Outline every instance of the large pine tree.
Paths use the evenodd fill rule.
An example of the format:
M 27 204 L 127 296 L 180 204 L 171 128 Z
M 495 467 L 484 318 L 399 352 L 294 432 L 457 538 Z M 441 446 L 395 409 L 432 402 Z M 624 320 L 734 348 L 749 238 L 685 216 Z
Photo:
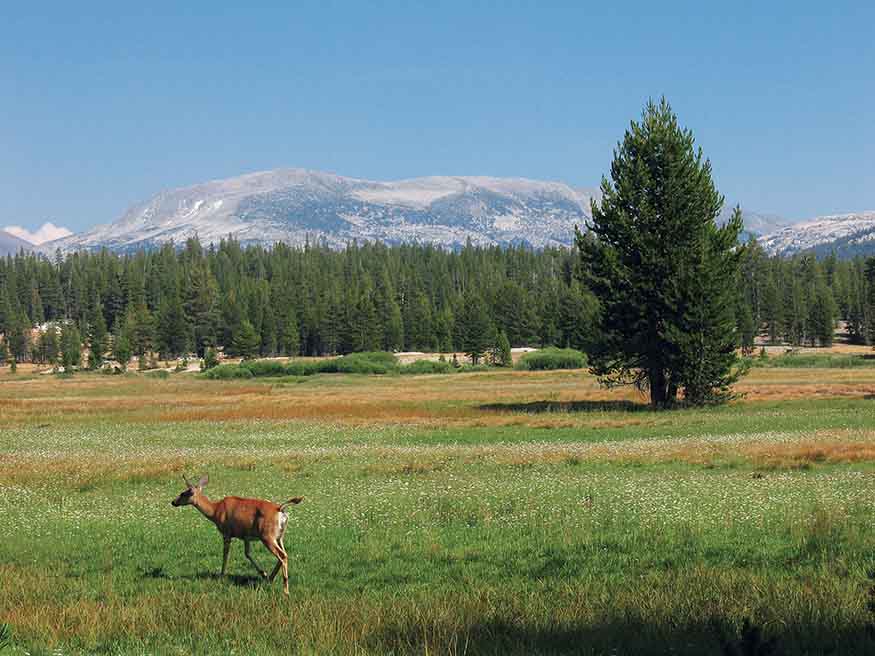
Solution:
M 648 102 L 640 122 L 633 122 L 616 150 L 610 179 L 602 179 L 602 200 L 593 204 L 593 220 L 590 233 L 577 235 L 583 279 L 601 302 L 601 338 L 591 351 L 592 370 L 608 384 L 632 384 L 648 389 L 653 407 L 674 405 L 681 390 L 689 403 L 698 404 L 726 399 L 736 374 L 738 336 L 735 317 L 738 289 L 740 210 L 721 228 L 714 222 L 724 203 L 712 180 L 710 163 L 695 146 L 691 131 L 681 128 L 669 104 L 664 99 L 657 104 Z

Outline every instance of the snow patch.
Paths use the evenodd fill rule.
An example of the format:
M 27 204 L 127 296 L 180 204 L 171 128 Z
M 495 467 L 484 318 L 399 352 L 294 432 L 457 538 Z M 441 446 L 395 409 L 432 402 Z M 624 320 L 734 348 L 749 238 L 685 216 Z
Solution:
M 33 232 L 31 232 L 20 226 L 6 226 L 3 230 L 32 244 L 36 245 L 40 245 L 49 241 L 69 236 L 73 234 L 70 230 L 64 227 L 57 226 L 50 222 L 46 222 L 40 228 Z

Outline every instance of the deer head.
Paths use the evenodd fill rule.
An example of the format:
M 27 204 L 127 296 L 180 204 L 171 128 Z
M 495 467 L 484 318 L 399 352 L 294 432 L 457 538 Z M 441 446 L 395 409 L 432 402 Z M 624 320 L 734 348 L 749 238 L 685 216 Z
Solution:
M 206 475 L 201 478 L 195 486 L 183 475 L 183 479 L 186 484 L 186 489 L 181 492 L 176 499 L 171 502 L 171 506 L 178 507 L 193 504 L 196 496 L 200 494 L 202 490 L 208 483 L 208 476 Z

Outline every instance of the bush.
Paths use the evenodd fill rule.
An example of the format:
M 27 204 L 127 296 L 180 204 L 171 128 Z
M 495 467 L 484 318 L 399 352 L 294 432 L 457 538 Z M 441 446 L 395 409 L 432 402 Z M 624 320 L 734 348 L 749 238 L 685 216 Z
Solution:
M 401 366 L 400 371 L 401 374 L 448 374 L 456 371 L 450 363 L 443 361 L 419 360 L 407 365 Z
M 377 351 L 375 352 L 366 352 L 354 353 L 344 356 L 333 361 L 337 363 L 337 371 L 344 373 L 363 373 L 382 374 L 394 372 L 398 370 L 398 362 L 396 358 L 393 354 L 388 352 Z
M 272 360 L 254 360 L 242 362 L 240 366 L 249 370 L 254 377 L 282 376 L 287 375 L 286 368 L 283 362 Z
M 204 358 L 202 362 L 202 370 L 206 371 L 215 367 L 219 365 L 219 362 L 216 350 L 211 347 L 207 347 L 204 353 Z
M 363 352 L 350 354 L 342 357 L 320 360 L 292 360 L 286 363 L 274 360 L 261 360 L 245 361 L 237 365 L 222 365 L 209 369 L 204 375 L 211 379 L 299 376 L 309 376 L 322 373 L 386 374 L 398 372 L 398 362 L 393 354 L 385 352 Z
M 208 370 L 202 375 L 209 379 L 215 380 L 238 379 L 244 379 L 253 378 L 252 372 L 246 367 L 238 365 L 228 364 L 215 367 Z
M 586 356 L 582 352 L 572 349 L 561 349 L 553 347 L 549 347 L 541 350 L 525 353 L 515 367 L 520 370 L 546 370 L 569 369 L 580 369 L 586 367 Z

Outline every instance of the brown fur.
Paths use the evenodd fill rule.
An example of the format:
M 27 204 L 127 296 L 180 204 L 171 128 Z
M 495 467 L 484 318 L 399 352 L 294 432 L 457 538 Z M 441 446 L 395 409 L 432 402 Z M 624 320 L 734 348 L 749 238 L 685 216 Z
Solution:
M 288 558 L 283 545 L 283 540 L 286 524 L 284 509 L 289 505 L 300 503 L 304 497 L 295 497 L 281 504 L 259 499 L 230 496 L 213 503 L 202 491 L 209 479 L 205 476 L 194 486 L 185 479 L 187 487 L 172 503 L 173 506 L 193 505 L 208 519 L 214 523 L 223 537 L 224 545 L 221 576 L 226 574 L 231 541 L 236 538 L 244 541 L 245 554 L 263 578 L 273 581 L 281 568 L 283 573 L 283 587 L 285 595 L 289 595 L 288 580 Z M 259 540 L 278 560 L 273 572 L 268 576 L 250 555 L 250 543 L 254 540 Z

